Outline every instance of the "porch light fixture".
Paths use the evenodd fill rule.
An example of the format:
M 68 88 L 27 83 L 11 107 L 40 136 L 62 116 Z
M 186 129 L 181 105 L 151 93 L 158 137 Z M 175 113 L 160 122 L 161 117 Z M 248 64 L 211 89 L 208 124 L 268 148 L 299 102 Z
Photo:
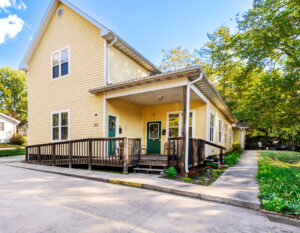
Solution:
M 159 96 L 156 98 L 160 101 L 162 101 L 164 97 L 163 96 Z

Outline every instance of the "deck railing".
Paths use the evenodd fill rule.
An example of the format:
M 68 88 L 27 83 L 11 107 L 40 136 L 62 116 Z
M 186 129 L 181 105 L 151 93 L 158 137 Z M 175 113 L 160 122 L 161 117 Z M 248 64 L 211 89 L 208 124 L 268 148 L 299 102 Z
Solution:
M 223 164 L 224 163 L 223 154 L 223 150 L 226 150 L 226 148 L 217 144 L 202 139 L 190 138 L 189 139 L 188 164 L 189 168 L 197 166 L 204 164 L 205 160 L 205 146 L 209 145 L 210 146 L 220 149 L 220 151 L 218 155 L 219 160 L 220 158 L 220 163 Z M 185 138 L 183 137 L 172 137 L 168 138 L 168 162 L 169 166 L 182 167 L 184 167 L 184 161 L 185 157 L 184 155 L 185 151 L 184 146 L 184 142 Z
M 135 166 L 138 162 L 140 158 L 141 148 L 141 138 L 133 138 L 121 137 L 119 138 L 92 138 L 59 142 L 28 146 L 26 148 L 26 162 L 30 163 L 46 165 L 68 165 L 70 168 L 73 165 L 88 165 L 90 170 L 92 165 L 123 167 L 123 172 L 127 174 L 129 166 Z

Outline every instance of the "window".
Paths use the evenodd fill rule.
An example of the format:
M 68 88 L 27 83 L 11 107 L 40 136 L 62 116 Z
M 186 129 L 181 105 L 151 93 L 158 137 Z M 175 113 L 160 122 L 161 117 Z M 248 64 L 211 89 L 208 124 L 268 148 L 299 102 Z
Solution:
M 52 140 L 55 141 L 65 140 L 69 140 L 69 111 L 60 111 L 62 112 L 58 112 L 52 113 Z
M 229 130 L 229 144 L 231 147 L 232 143 L 232 130 Z
M 51 61 L 52 59 L 52 79 L 54 79 L 65 76 L 69 74 L 69 47 L 65 48 L 52 54 Z
M 225 131 L 224 136 L 224 141 L 226 145 L 227 142 L 227 129 L 228 131 L 227 126 L 228 126 L 225 122 L 224 126 L 225 130 L 224 128 Z
M 219 120 L 219 142 L 222 142 L 222 120 Z
M 168 136 L 171 137 L 176 137 L 181 136 L 182 120 L 182 114 L 178 113 L 171 113 L 169 114 L 168 115 Z M 193 112 L 190 112 L 189 117 L 189 137 L 193 137 Z
M 169 114 L 169 137 L 175 137 L 179 136 L 179 113 L 177 114 Z
M 0 122 L 0 131 L 4 131 L 4 122 Z
M 214 114 L 212 113 L 210 113 L 210 133 L 209 137 L 210 141 L 214 141 Z

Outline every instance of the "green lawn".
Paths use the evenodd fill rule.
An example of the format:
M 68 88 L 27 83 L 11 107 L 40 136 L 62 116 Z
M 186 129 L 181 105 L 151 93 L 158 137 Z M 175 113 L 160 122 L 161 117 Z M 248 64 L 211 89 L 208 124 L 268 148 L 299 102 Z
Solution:
M 230 167 L 238 163 L 241 155 L 243 151 L 241 150 L 239 151 L 234 151 L 226 153 L 225 156 L 224 160 L 225 164 L 226 164 Z
M 20 149 L 8 150 L 0 150 L 0 157 L 16 156 L 17 155 L 25 155 L 25 149 L 22 149 L 18 148 Z
M 268 152 L 260 152 L 258 160 L 258 173 L 257 177 L 259 184 L 260 190 L 259 197 L 264 208 L 271 211 L 275 211 L 291 215 L 296 215 L 300 218 L 300 152 L 288 152 L 270 151 Z

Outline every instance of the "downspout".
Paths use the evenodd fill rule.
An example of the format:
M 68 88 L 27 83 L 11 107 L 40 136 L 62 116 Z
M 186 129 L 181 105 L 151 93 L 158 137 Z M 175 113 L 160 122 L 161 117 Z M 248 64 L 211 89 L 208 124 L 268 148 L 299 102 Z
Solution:
M 186 107 L 186 120 L 185 125 L 186 123 L 185 143 L 185 169 L 186 173 L 189 172 L 188 164 L 188 160 L 189 144 L 189 122 L 190 104 L 190 93 L 191 85 L 192 85 L 197 82 L 201 80 L 202 80 L 203 76 L 202 72 L 200 76 L 200 77 L 196 79 L 191 82 L 188 82 L 187 89 Z
M 117 39 L 117 37 L 115 37 L 113 41 L 108 45 L 107 44 L 105 39 L 105 62 L 106 60 L 105 68 L 104 86 L 108 85 L 109 81 L 110 67 L 110 47 L 114 45 L 116 43 Z M 106 137 L 107 131 L 107 127 L 106 120 L 107 116 L 106 105 L 106 93 L 104 93 L 103 111 L 103 137 Z

